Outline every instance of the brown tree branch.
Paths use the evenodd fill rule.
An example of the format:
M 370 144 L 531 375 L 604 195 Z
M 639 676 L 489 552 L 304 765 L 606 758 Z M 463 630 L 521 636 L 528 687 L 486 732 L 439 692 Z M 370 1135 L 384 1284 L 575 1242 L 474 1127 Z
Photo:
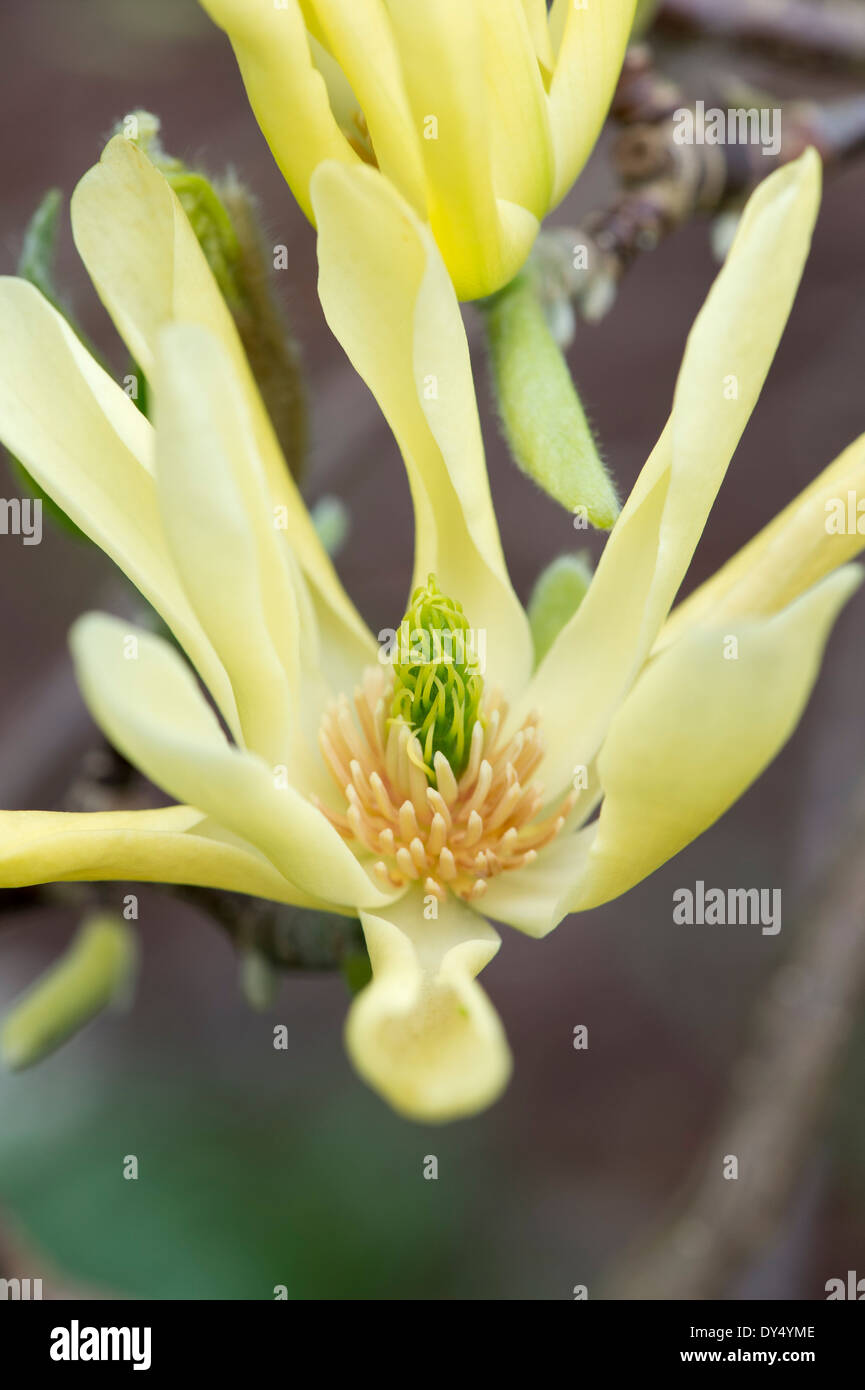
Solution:
M 635 1300 L 704 1300 L 723 1296 L 777 1233 L 802 1175 L 831 1080 L 843 1057 L 865 989 L 865 796 L 862 787 L 846 843 L 816 889 L 810 911 L 801 916 L 789 956 L 770 983 L 755 1020 L 751 1043 L 734 1073 L 726 1107 L 714 1133 L 674 1209 L 658 1231 L 609 1275 L 604 1297 Z M 737 1157 L 738 1178 L 723 1176 L 725 1157 Z
M 572 338 L 574 324 L 562 310 L 568 303 L 587 321 L 597 321 L 610 310 L 622 278 L 639 255 L 650 250 L 694 217 L 736 213 L 759 182 L 777 167 L 798 157 L 809 146 L 816 147 L 828 171 L 865 152 L 865 94 L 831 103 L 795 102 L 781 106 L 779 151 L 767 154 L 759 144 L 678 143 L 674 113 L 690 109 L 697 125 L 700 117 L 678 87 L 655 69 L 649 49 L 642 45 L 629 50 L 613 105 L 613 115 L 620 127 L 611 158 L 623 191 L 608 206 L 590 213 L 577 228 L 556 228 L 540 233 L 533 256 L 539 290 L 553 320 L 563 325 L 558 335 L 565 344 Z M 728 98 L 733 106 L 744 105 L 741 90 Z M 767 97 L 752 98 L 747 104 L 764 108 Z
M 358 918 L 292 907 L 238 893 L 191 887 L 165 889 L 171 896 L 196 906 L 226 931 L 239 953 L 254 950 L 276 969 L 321 971 L 345 968 L 353 957 L 365 955 L 363 933 Z
M 662 0 L 655 22 L 663 31 L 690 36 L 703 33 L 732 43 L 768 49 L 775 58 L 781 53 L 846 66 L 865 65 L 865 7 L 857 0 L 835 0 L 829 4 L 816 4 L 803 0 Z

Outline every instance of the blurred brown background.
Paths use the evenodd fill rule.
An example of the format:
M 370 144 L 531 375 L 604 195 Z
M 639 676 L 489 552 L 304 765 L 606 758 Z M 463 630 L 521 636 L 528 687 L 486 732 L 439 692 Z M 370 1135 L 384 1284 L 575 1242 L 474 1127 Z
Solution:
M 104 1018 L 34 1071 L 0 1078 L 0 1219 L 28 1251 L 35 1275 L 58 1267 L 71 1282 L 154 1298 L 267 1298 L 283 1282 L 292 1297 L 569 1298 L 576 1283 L 596 1296 L 607 1273 L 666 1211 L 702 1153 L 767 981 L 791 948 L 796 905 L 844 828 L 849 798 L 865 767 L 865 595 L 842 616 L 806 717 L 782 756 L 736 808 L 682 856 L 617 903 L 565 923 L 542 944 L 509 932 L 483 981 L 505 1022 L 517 1063 L 506 1097 L 480 1119 L 430 1130 L 397 1119 L 354 1078 L 340 1044 L 348 993 L 339 977 L 286 977 L 273 1015 L 255 1015 L 241 999 L 233 954 L 217 927 L 149 890 L 141 894 L 142 973 L 133 1010 Z M 233 163 L 260 198 L 268 239 L 290 247 L 280 286 L 302 348 L 314 413 L 308 499 L 335 492 L 350 507 L 352 530 L 338 570 L 374 630 L 402 615 L 413 539 L 408 493 L 394 441 L 325 326 L 316 295 L 314 237 L 283 184 L 250 113 L 228 44 L 190 0 L 37 0 L 3 10 L 0 68 L 2 103 L 0 250 L 3 272 L 13 273 L 24 227 L 46 187 L 71 189 L 97 157 L 115 119 L 140 106 L 160 114 L 167 149 L 216 173 Z M 806 277 L 775 365 L 699 549 L 688 587 L 706 577 L 864 429 L 862 315 L 865 292 L 865 160 L 830 181 Z M 81 609 L 118 601 L 110 562 L 47 526 L 41 547 L 0 537 L 0 805 L 52 807 L 90 734 L 67 664 L 64 633 Z M 685 335 L 715 272 L 705 224 L 693 223 L 631 269 L 615 308 L 598 327 L 580 327 L 569 359 L 621 490 L 627 492 L 666 419 Z M 819 1125 L 780 1231 L 724 1288 L 729 1297 L 823 1298 L 826 1279 L 865 1267 L 865 1130 L 861 1104 L 865 1030 L 860 1028 L 839 1076 L 823 1097 Z M 508 463 L 487 398 L 484 362 L 475 355 L 495 501 L 514 582 L 523 600 L 542 566 L 577 541 L 569 520 Z M 699 97 L 707 65 L 721 63 L 782 97 L 833 96 L 863 89 L 858 75 L 691 44 L 661 47 L 661 63 Z M 773 938 L 752 927 L 683 927 L 672 924 L 672 890 L 695 883 L 782 888 L 785 928 Z M 59 913 L 2 920 L 0 1002 L 11 1000 L 68 939 L 75 921 Z M 124 355 L 75 255 L 66 219 L 59 274 L 74 310 L 120 372 Z M 567 223 L 609 198 L 612 186 L 604 144 L 555 221 Z M 139 1182 L 121 1180 L 124 1154 L 139 1156 Z M 289 1027 L 289 1052 L 273 1051 L 272 1025 Z M 424 1155 L 438 1155 L 439 1181 L 422 1180 Z M 589 1051 L 573 1051 L 573 1028 L 588 1025 Z M 13 495 L 4 462 L 0 493 Z

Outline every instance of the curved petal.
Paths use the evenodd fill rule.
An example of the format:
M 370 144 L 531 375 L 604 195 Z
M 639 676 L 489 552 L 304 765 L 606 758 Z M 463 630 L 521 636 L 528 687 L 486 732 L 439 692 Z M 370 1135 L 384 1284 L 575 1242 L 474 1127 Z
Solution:
M 521 0 L 525 13 L 537 59 L 548 78 L 551 76 L 555 62 L 552 45 L 547 7 L 547 0 Z
M 325 159 L 337 159 L 351 164 L 360 160 L 345 137 L 331 111 L 326 84 L 313 63 L 299 0 L 289 0 L 278 6 L 271 0 L 200 0 L 204 8 L 230 38 L 253 112 L 281 171 L 306 215 L 312 220 L 309 192 L 310 179 L 319 162 Z
M 699 836 L 737 800 L 779 752 L 797 725 L 818 673 L 824 647 L 838 612 L 863 579 L 859 567 L 849 566 L 828 577 L 776 616 L 731 619 L 728 626 L 695 627 L 650 663 L 614 719 L 597 763 L 605 795 L 598 820 L 542 852 L 535 864 L 489 885 L 483 904 L 491 915 L 535 936 L 544 936 L 569 912 L 590 909 L 626 892 Z
M 546 94 L 535 52 L 531 29 L 521 0 L 479 0 L 484 55 L 483 74 L 490 119 L 490 153 L 493 169 L 493 183 L 497 197 L 527 208 L 540 221 L 547 212 L 553 191 L 554 171 L 553 147 Z
M 166 622 L 196 664 L 231 728 L 237 729 L 236 711 L 228 678 L 188 602 L 180 584 L 163 533 L 152 472 L 153 429 L 130 398 L 92 358 L 63 318 L 32 285 L 15 278 L 0 278 L 0 437 L 45 491 L 125 573 Z
M 152 377 L 160 329 L 172 321 L 200 324 L 218 338 L 227 354 L 247 404 L 273 504 L 284 512 L 286 534 L 310 585 L 321 632 L 331 634 L 327 648 L 323 648 L 323 662 L 341 686 L 346 668 L 355 674 L 375 656 L 374 641 L 343 590 L 283 458 L 230 315 L 185 213 L 167 181 L 132 142 L 119 135 L 109 142 L 99 163 L 81 179 L 72 198 L 71 213 L 76 244 L 98 291 L 118 329 L 147 376 Z
M 586 909 L 619 895 L 659 867 L 714 822 L 754 781 L 784 745 L 797 724 L 818 674 L 824 646 L 839 611 L 861 582 L 862 570 L 850 565 L 828 577 L 780 613 L 768 618 L 741 618 L 723 626 L 694 629 L 650 664 L 614 721 L 598 761 L 605 796 L 587 869 L 562 910 Z
M 64 881 L 125 881 L 182 884 L 238 892 L 299 906 L 318 907 L 331 906 L 291 885 L 270 863 L 252 849 L 209 835 L 207 818 L 189 806 L 173 806 L 161 809 L 83 813 L 31 811 L 0 811 L 0 889 Z
M 534 938 L 542 938 L 550 933 L 559 923 L 563 914 L 560 905 L 584 872 L 597 827 L 593 823 L 569 834 L 563 834 L 540 852 L 536 861 L 526 868 L 507 873 L 489 881 L 483 900 L 485 913 L 492 919 L 512 927 Z
M 690 333 L 676 387 L 671 417 L 612 531 L 588 593 L 571 621 L 563 628 L 510 716 L 517 723 L 538 708 L 549 752 L 540 772 L 553 791 L 570 780 L 574 766 L 591 764 L 612 717 L 652 647 L 683 578 L 732 455 L 759 394 L 786 321 L 803 268 L 819 198 L 820 166 L 811 150 L 764 181 L 747 204 L 734 244 Z
M 865 433 L 855 441 L 730 561 L 675 609 L 661 631 L 653 651 L 662 651 L 696 623 L 716 622 L 733 615 L 768 614 L 779 610 L 832 571 L 856 557 L 865 547 Z M 840 512 L 843 529 L 835 529 Z
M 324 165 L 313 180 L 313 198 L 319 225 L 320 297 L 331 328 L 378 401 L 396 437 L 406 465 L 415 508 L 415 584 L 422 584 L 433 571 L 443 591 L 462 603 L 473 627 L 487 629 L 488 676 L 507 693 L 522 687 L 532 667 L 532 643 L 528 622 L 508 579 L 490 495 L 465 333 L 454 292 L 431 235 L 378 172 Z
M 336 59 L 355 93 L 372 142 L 378 167 L 391 179 L 419 214 L 426 215 L 426 193 L 420 141 L 421 132 L 413 117 L 404 86 L 398 51 L 383 0 L 307 0 L 328 50 Z
M 426 920 L 421 895 L 412 892 L 384 913 L 361 913 L 374 978 L 353 1003 L 346 1025 L 346 1046 L 357 1070 L 395 1109 L 417 1120 L 438 1123 L 476 1112 L 494 1102 L 506 1085 L 511 1069 L 510 1055 L 499 1018 L 474 978 L 498 950 L 500 940 L 489 924 L 451 896 L 438 907 L 438 919 Z
M 304 624 L 297 590 L 303 583 L 282 532 L 277 529 L 245 402 L 220 342 L 198 325 L 176 324 L 162 330 L 156 382 L 157 483 L 165 529 L 183 583 L 191 603 L 232 681 L 245 746 L 272 765 L 284 763 L 294 784 L 306 792 L 327 784 L 326 770 L 317 751 L 316 734 L 327 691 L 317 666 L 318 637 L 313 620 Z
M 339 904 L 377 906 L 389 899 L 371 884 L 366 872 L 324 816 L 288 783 L 280 768 L 271 768 L 260 758 L 230 746 L 189 670 L 175 650 L 162 640 L 103 614 L 88 614 L 74 625 L 70 639 L 79 683 L 91 713 L 108 737 L 148 778 L 177 800 L 195 805 L 218 823 L 261 850 L 281 874 L 313 897 Z
M 493 175 L 492 142 L 493 119 L 485 83 L 485 46 L 492 22 L 485 22 L 486 1 L 468 4 L 463 0 L 436 0 L 436 4 L 419 4 L 414 0 L 385 0 L 392 22 L 415 122 L 422 135 L 421 146 L 426 175 L 428 219 L 460 299 L 471 299 L 494 292 L 513 277 L 530 249 L 531 239 L 521 246 L 515 236 L 515 222 L 505 238 Z M 514 72 L 514 99 L 521 101 L 528 85 L 522 72 Z M 544 146 L 533 141 L 541 171 L 544 165 Z M 511 0 L 503 0 L 510 32 Z M 537 230 L 535 217 L 520 226 Z M 506 190 L 502 200 L 512 201 Z M 496 94 L 502 81 L 495 79 Z
M 554 0 L 549 22 L 557 52 L 549 96 L 549 111 L 555 151 L 555 185 L 552 201 L 554 206 L 566 195 L 587 160 L 598 137 L 618 81 L 635 12 L 636 0 L 596 0 L 580 6 L 573 0 Z

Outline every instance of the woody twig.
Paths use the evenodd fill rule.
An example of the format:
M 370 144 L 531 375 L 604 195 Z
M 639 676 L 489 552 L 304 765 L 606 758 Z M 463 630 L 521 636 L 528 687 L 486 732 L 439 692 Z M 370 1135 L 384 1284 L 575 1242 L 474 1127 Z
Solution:
M 604 1294 L 607 1298 L 637 1300 L 703 1300 L 725 1296 L 777 1233 L 803 1174 L 814 1133 L 853 1028 L 865 989 L 865 786 L 850 818 L 847 841 L 825 873 L 795 931 L 793 950 L 767 987 L 755 1020 L 751 1044 L 734 1072 L 725 1111 L 675 1208 L 657 1232 L 610 1274 Z M 724 1176 L 724 1165 L 732 1156 L 737 1160 L 738 1177 Z
M 723 214 L 736 215 L 755 186 L 775 168 L 798 157 L 810 145 L 817 149 L 828 171 L 865 151 L 865 94 L 829 103 L 798 101 L 782 106 L 777 148 L 767 152 L 763 144 L 681 139 L 683 113 L 688 113 L 690 130 L 700 133 L 705 110 L 687 102 L 678 86 L 656 70 L 649 49 L 641 45 L 629 51 L 611 112 L 619 128 L 611 156 L 622 190 L 609 206 L 592 212 L 577 228 L 555 228 L 540 235 L 534 255 L 540 291 L 565 343 L 572 337 L 573 325 L 561 311 L 568 302 L 585 321 L 597 321 L 610 310 L 623 276 L 639 255 L 650 250 L 694 217 L 718 218 Z
M 360 924 L 356 918 L 300 909 L 238 893 L 208 888 L 159 885 L 161 894 L 196 907 L 226 932 L 242 958 L 254 955 L 275 970 L 350 970 L 366 954 Z M 104 740 L 87 750 L 63 799 L 62 809 L 73 813 L 140 808 L 152 803 L 152 794 L 142 776 L 117 750 Z M 9 925 L 19 914 L 46 907 L 62 908 L 80 916 L 99 909 L 112 909 L 135 886 L 114 881 L 89 883 L 65 882 L 4 890 L 0 895 L 0 925 Z
M 662 0 L 654 22 L 661 30 L 691 37 L 704 34 L 738 45 L 769 50 L 774 58 L 783 55 L 847 67 L 865 66 L 865 7 L 857 0 L 838 0 L 818 5 L 804 0 L 696 0 Z

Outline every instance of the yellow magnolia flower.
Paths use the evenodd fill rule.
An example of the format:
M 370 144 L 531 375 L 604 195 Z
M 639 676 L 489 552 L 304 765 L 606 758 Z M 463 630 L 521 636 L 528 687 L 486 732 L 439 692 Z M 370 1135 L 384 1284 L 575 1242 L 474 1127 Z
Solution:
M 512 279 L 528 255 L 543 216 L 565 196 L 592 151 L 615 88 L 634 14 L 635 0 L 555 0 L 549 13 L 544 0 L 265 0 L 201 0 L 206 10 L 231 38 L 253 110 L 277 162 L 307 216 L 315 220 L 311 184 L 314 172 L 324 160 L 376 165 L 429 224 L 461 299 L 490 295 Z
M 405 626 L 427 638 L 476 634 L 449 666 L 400 647 L 387 664 L 338 583 L 280 456 L 228 313 L 174 193 L 138 149 L 117 137 L 77 188 L 72 207 L 75 239 L 100 295 L 156 392 L 155 429 L 89 355 L 55 310 L 28 283 L 0 281 L 0 434 L 40 483 L 141 589 L 187 652 L 115 618 L 92 613 L 76 623 L 71 642 L 83 697 L 108 738 L 178 804 L 155 810 L 73 814 L 0 812 L 0 886 L 117 878 L 207 885 L 361 916 L 374 976 L 350 1007 L 346 1044 L 357 1069 L 398 1111 L 429 1121 L 474 1112 L 501 1093 L 511 1066 L 502 1026 L 475 978 L 501 944 L 489 917 L 540 938 L 569 912 L 606 902 L 652 872 L 719 817 L 773 758 L 793 730 L 812 687 L 832 622 L 861 577 L 847 562 L 865 543 L 859 535 L 826 532 L 825 500 L 865 486 L 865 435 L 713 580 L 666 620 L 727 466 L 760 391 L 800 279 L 819 198 L 819 163 L 812 152 L 770 177 L 748 203 L 735 243 L 688 338 L 669 420 L 613 530 L 587 595 L 535 671 L 528 620 L 510 585 L 491 504 L 465 334 L 452 284 L 429 229 L 377 171 L 325 162 L 311 183 L 318 226 L 322 301 L 331 326 L 385 412 L 405 459 L 416 515 L 416 588 Z M 738 660 L 724 659 L 731 634 L 738 639 Z

